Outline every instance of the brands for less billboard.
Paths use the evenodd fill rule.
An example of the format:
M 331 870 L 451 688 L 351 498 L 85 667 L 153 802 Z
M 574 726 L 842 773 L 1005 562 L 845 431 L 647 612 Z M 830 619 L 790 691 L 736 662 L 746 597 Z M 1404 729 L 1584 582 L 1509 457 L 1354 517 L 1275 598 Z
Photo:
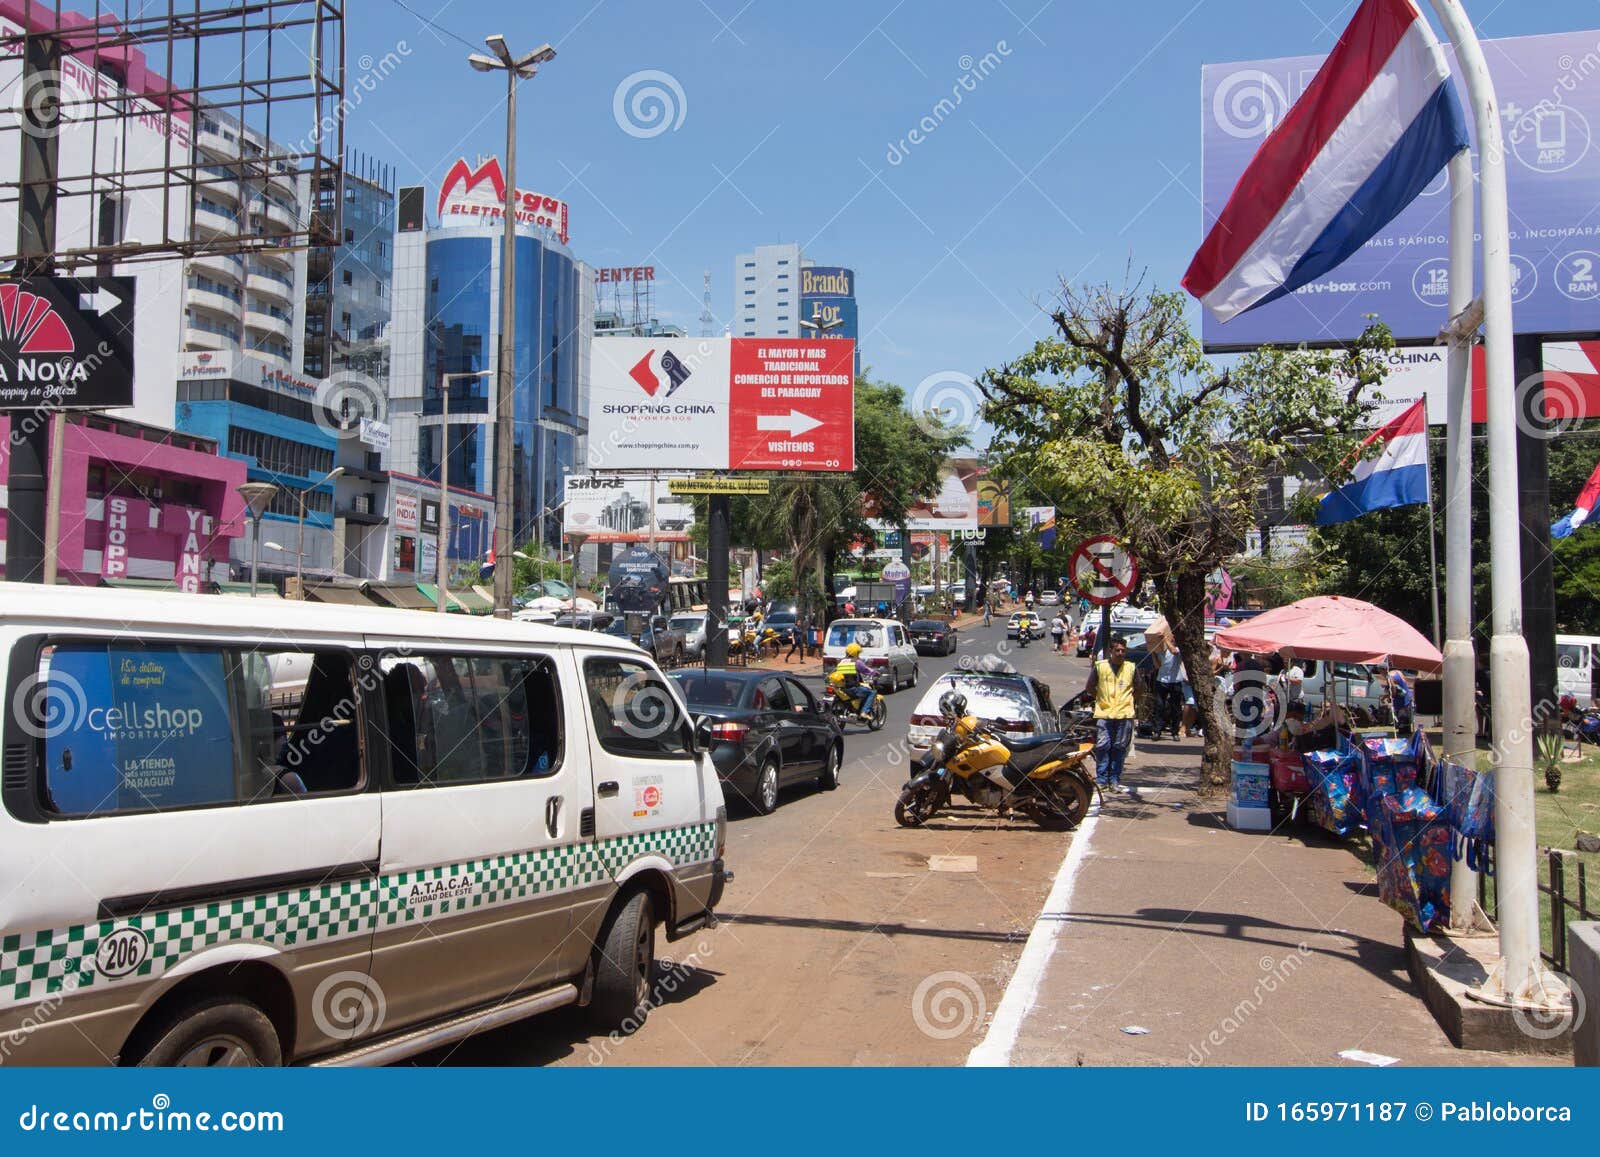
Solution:
M 1483 45 L 1497 90 L 1505 131 L 1512 232 L 1515 326 L 1519 333 L 1584 336 L 1600 332 L 1600 218 L 1593 213 L 1600 176 L 1600 30 L 1489 41 Z M 1209 350 L 1221 351 L 1265 344 L 1332 343 L 1358 337 L 1374 313 L 1403 341 L 1431 341 L 1448 318 L 1448 182 L 1442 173 L 1418 200 L 1331 275 L 1223 325 L 1207 312 L 1202 335 Z M 1203 170 L 1203 232 L 1210 228 L 1257 149 L 1312 80 L 1325 58 L 1307 56 L 1207 66 L 1202 72 Z M 1464 101 L 1460 68 L 1450 59 Z
M 854 342 L 769 338 L 609 337 L 592 341 L 589 427 L 590 467 L 599 470 L 655 470 L 848 471 L 854 468 L 853 424 Z
M 801 324 L 804 337 L 858 341 L 859 328 L 854 271 L 845 267 L 809 266 L 801 269 Z M 859 374 L 859 349 L 853 367 Z

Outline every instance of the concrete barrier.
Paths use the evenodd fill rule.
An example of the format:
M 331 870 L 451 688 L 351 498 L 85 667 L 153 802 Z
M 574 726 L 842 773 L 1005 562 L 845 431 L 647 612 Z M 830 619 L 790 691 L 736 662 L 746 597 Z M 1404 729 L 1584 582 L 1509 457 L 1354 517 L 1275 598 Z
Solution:
M 1569 971 L 1574 985 L 1575 1012 L 1582 1009 L 1582 1020 L 1574 1026 L 1573 1039 L 1574 1065 L 1579 1066 L 1600 1067 L 1600 922 L 1584 922 L 1568 925 Z

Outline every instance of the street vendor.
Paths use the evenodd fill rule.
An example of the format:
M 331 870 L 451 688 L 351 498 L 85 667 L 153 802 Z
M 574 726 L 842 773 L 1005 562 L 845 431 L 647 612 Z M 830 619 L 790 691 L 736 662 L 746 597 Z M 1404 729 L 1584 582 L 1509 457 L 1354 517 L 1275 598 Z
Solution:
M 1331 703 L 1326 705 L 1321 713 L 1314 718 L 1309 718 L 1306 703 L 1301 700 L 1288 704 L 1285 723 L 1280 734 L 1280 746 L 1291 746 L 1300 754 L 1333 748 L 1338 740 L 1339 732 L 1347 726 L 1342 709 Z

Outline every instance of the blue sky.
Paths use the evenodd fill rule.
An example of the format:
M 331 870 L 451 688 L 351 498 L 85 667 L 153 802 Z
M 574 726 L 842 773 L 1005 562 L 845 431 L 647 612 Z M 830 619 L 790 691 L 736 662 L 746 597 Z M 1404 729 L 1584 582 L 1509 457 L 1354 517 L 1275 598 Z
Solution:
M 864 361 L 876 375 L 911 389 L 932 374 L 978 372 L 1020 351 L 1048 329 L 1040 311 L 1062 276 L 1075 281 L 1120 278 L 1128 262 L 1173 288 L 1199 241 L 1199 81 L 1203 63 L 1328 51 L 1356 6 L 1354 0 L 1142 0 L 1138 3 L 998 0 L 781 4 L 763 0 L 585 0 L 554 5 L 502 0 L 366 0 L 348 6 L 347 82 L 389 54 L 398 63 L 349 116 L 347 143 L 395 165 L 399 182 L 436 184 L 455 156 L 497 152 L 503 140 L 503 83 L 468 70 L 464 55 L 491 32 L 503 32 L 516 52 L 550 41 L 560 53 L 519 97 L 519 184 L 570 200 L 572 250 L 593 265 L 657 265 L 657 313 L 698 333 L 702 270 L 710 269 L 718 320 L 730 313 L 732 258 L 755 244 L 799 240 L 812 260 L 856 269 Z M 1472 0 L 1467 6 L 1485 38 L 1600 27 L 1596 0 Z M 676 126 L 651 136 L 623 130 L 613 100 L 626 78 L 646 71 L 668 74 Z M 908 136 L 926 116 L 937 123 L 919 144 Z M 940 115 L 935 107 L 959 88 L 960 105 Z

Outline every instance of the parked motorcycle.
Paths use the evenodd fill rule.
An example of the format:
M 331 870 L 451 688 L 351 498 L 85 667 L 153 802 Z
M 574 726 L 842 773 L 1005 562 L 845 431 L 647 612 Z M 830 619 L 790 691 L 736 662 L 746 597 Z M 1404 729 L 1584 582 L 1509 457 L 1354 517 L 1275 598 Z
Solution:
M 854 691 L 844 685 L 843 677 L 836 673 L 829 676 L 826 684 L 828 712 L 839 721 L 841 728 L 851 722 L 863 723 L 872 731 L 881 730 L 887 721 L 886 705 L 881 694 L 875 697 L 871 707 L 864 711 L 858 706 L 857 694 L 864 697 L 866 688 L 861 686 Z
M 1077 826 L 1086 815 L 1095 791 L 1092 770 L 1085 767 L 1092 755 L 1092 746 L 1067 735 L 1055 734 L 1022 739 L 1004 738 L 967 713 L 967 700 L 957 691 L 944 693 L 939 704 L 944 724 L 927 753 L 917 764 L 917 774 L 903 787 L 895 808 L 895 821 L 903 827 L 920 827 L 946 806 L 957 791 L 968 801 L 1003 817 L 1015 809 L 1046 830 L 1066 830 Z
M 1064 703 L 1057 713 L 1057 724 L 1059 732 L 1075 742 L 1093 745 L 1097 737 L 1092 698 L 1087 691 L 1083 691 Z
M 1589 709 L 1582 712 L 1570 714 L 1564 719 L 1562 729 L 1564 738 L 1594 745 L 1600 745 L 1600 710 Z

